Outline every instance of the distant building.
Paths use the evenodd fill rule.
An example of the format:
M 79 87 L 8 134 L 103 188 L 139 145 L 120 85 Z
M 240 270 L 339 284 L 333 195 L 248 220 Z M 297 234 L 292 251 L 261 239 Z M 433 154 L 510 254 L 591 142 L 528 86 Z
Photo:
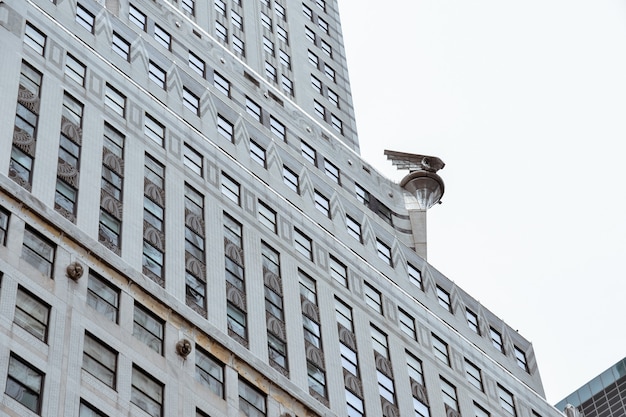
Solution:
M 412 171 L 400 185 L 382 176 L 360 156 L 336 0 L 0 0 L 0 377 L 0 416 L 296 417 L 315 416 L 549 417 L 562 415 L 545 401 L 532 344 L 426 262 L 425 208 L 436 202 L 444 187 L 434 172 L 444 164 L 436 158 L 390 152 L 393 163 Z M 389 75 L 382 72 L 371 88 L 381 88 Z M 380 51 L 372 50 L 372 64 L 380 65 Z
M 626 416 L 626 358 L 624 358 L 590 381 L 558 403 L 555 408 L 564 411 L 569 404 L 581 413 L 585 417 L 621 417 Z

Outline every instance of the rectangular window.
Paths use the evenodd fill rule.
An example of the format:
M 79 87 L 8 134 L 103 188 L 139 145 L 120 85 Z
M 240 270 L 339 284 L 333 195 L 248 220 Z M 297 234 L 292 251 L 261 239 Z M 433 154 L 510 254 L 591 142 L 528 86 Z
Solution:
M 284 75 L 281 75 L 281 84 L 283 91 L 289 95 L 293 95 L 293 82 L 289 78 Z
M 243 40 L 242 40 L 238 37 L 233 35 L 232 39 L 232 43 L 233 51 L 238 54 L 242 56 L 245 56 L 245 46 Z
M 118 312 L 119 306 L 120 290 L 111 284 L 103 278 L 90 270 L 88 279 L 87 300 L 87 304 L 110 320 L 117 324 L 118 321 Z
M 240 204 L 240 184 L 235 181 L 230 177 L 223 172 L 222 171 L 221 191 L 224 196 L 238 205 Z
M 415 321 L 413 317 L 401 308 L 398 308 L 399 315 L 400 329 L 406 334 L 414 340 L 417 340 L 417 337 Z
M 215 24 L 216 25 L 215 30 L 215 35 L 217 39 L 224 43 L 228 43 L 228 29 L 223 25 L 221 23 L 216 21 Z
M 155 24 L 154 33 L 154 38 L 157 42 L 158 43 L 168 50 L 172 49 L 171 48 L 171 35 L 157 24 Z
M 277 25 L 276 28 L 276 33 L 279 40 L 286 44 L 288 44 L 288 33 L 284 28 L 279 25 Z
M 147 19 L 146 15 L 131 4 L 129 6 L 129 20 L 137 26 L 143 31 L 146 31 L 147 23 Z
M 326 10 L 326 4 L 325 0 L 316 0 L 316 3 L 319 8 L 323 11 L 325 12 Z
M 145 308 L 136 303 L 135 302 L 134 311 L 134 318 L 133 335 L 147 345 L 157 353 L 162 354 L 164 333 L 164 321 L 150 312 Z
M 65 75 L 80 85 L 84 87 L 84 83 L 86 74 L 86 66 L 74 57 L 68 53 L 66 56 Z
M 514 350 L 517 364 L 522 369 L 527 372 L 529 372 L 526 356 L 523 350 L 516 346 L 514 346 Z
M 98 410 L 94 407 L 83 400 L 81 398 L 79 409 L 79 417 L 108 417 L 103 413 Z
M 193 16 L 195 15 L 195 1 L 193 0 L 182 0 L 181 4 L 181 8 L 182 8 L 184 12 L 188 13 Z
M 423 374 L 422 362 L 418 359 L 408 352 L 407 352 L 407 361 L 408 373 L 412 384 L 417 383 L 423 390 L 423 396 L 421 390 L 412 390 L 413 396 L 413 405 L 415 413 L 415 417 L 430 417 L 430 410 L 427 401 L 425 385 Z
M 496 330 L 492 327 L 490 327 L 490 335 L 492 342 L 493 346 L 501 352 L 504 353 L 504 348 L 501 334 Z
M 224 367 L 220 362 L 207 352 L 197 346 L 196 347 L 196 369 L 195 373 L 196 379 L 203 385 L 209 388 L 214 393 L 222 399 L 224 396 Z
M 270 129 L 272 134 L 283 141 L 286 141 L 286 129 L 284 125 L 272 116 L 270 116 Z
M 33 229 L 27 225 L 23 237 L 22 258 L 46 276 L 52 279 L 53 268 L 56 246 Z
M 19 285 L 17 293 L 14 319 L 14 323 L 43 342 L 47 342 L 48 331 L 50 311 L 50 306 L 45 303 L 35 296 L 20 286 Z
M 256 162 L 260 165 L 265 168 L 266 166 L 266 154 L 265 149 L 264 149 L 259 145 L 255 142 L 251 140 L 250 143 L 250 156 L 252 160 Z
M 280 4 L 276 2 L 274 4 L 274 9 L 276 13 L 276 14 L 280 19 L 284 20 L 286 19 L 285 12 L 285 8 Z
M 361 233 L 361 225 L 357 221 L 350 217 L 351 216 L 346 215 L 346 224 L 347 230 L 349 235 L 356 239 L 357 241 L 362 242 Z
M 277 74 L 276 69 L 273 65 L 266 61 L 265 64 L 265 73 L 267 78 L 274 83 L 277 82 Z
M 117 33 L 113 32 L 112 38 L 112 42 L 111 46 L 113 51 L 123 58 L 124 60 L 129 61 L 130 59 L 130 43 L 123 38 Z
M 332 114 L 331 115 L 331 125 L 335 131 L 339 133 L 339 134 L 343 134 L 343 123 L 336 115 Z
M 330 218 L 330 203 L 329 199 L 322 194 L 317 190 L 314 190 L 314 203 L 317 210 L 318 210 L 325 215 L 325 216 Z
M 77 4 L 76 10 L 76 14 L 75 19 L 77 23 L 91 33 L 93 33 L 94 24 L 95 20 L 95 16 L 90 12 L 86 8 L 80 4 Z
M 320 41 L 320 46 L 322 50 L 323 51 L 330 57 L 332 58 L 332 46 L 328 43 L 322 39 Z
M 83 354 L 82 369 L 102 382 L 109 387 L 115 389 L 116 383 L 117 352 L 90 334 L 86 332 L 84 338 Z
M 266 416 L 266 396 L 260 392 L 251 384 L 242 379 L 239 379 L 238 393 L 239 395 L 239 410 L 241 410 L 245 416 L 256 417 Z
M 281 49 L 280 51 L 279 49 L 279 60 L 281 64 L 282 65 L 288 69 L 292 68 L 291 67 L 291 62 L 290 57 L 286 52 Z
M 261 13 L 261 20 L 262 26 L 271 32 L 272 30 L 272 20 L 269 16 L 262 12 Z
M 314 31 L 307 27 L 305 27 L 305 35 L 308 40 L 314 44 L 315 44 L 315 42 L 316 36 Z
M 454 410 L 458 412 L 459 410 L 456 387 L 444 379 L 440 377 L 441 388 L 443 397 L 443 401 L 447 411 L 448 408 Z M 445 413 L 448 415 L 448 412 Z
M 40 415 L 43 391 L 44 374 L 40 371 L 13 353 L 11 352 L 9 361 L 5 392 L 10 397 L 14 399 L 35 413 Z
M 274 50 L 274 43 L 269 39 L 265 36 L 263 36 L 263 47 L 265 52 L 271 56 L 274 56 L 275 51 Z
M 334 82 L 336 81 L 336 74 L 334 69 L 325 63 L 324 64 L 324 72 L 327 77 Z
M 228 97 L 230 97 L 230 82 L 225 78 L 223 76 L 216 72 L 214 72 L 214 87 Z
M 165 139 L 165 127 L 154 118 L 147 113 L 145 113 L 144 134 L 155 143 L 161 147 L 165 146 L 164 145 Z
M 205 77 L 206 66 L 204 60 L 203 60 L 193 53 L 194 52 L 189 51 L 188 62 L 188 66 L 203 78 Z
M 165 235 L 165 166 L 146 153 L 145 157 L 144 176 L 143 221 L 143 241 L 142 272 L 163 287 L 165 283 L 165 273 L 164 268 L 166 240 Z
M 166 72 L 160 67 L 153 62 L 149 60 L 149 79 L 162 89 L 166 89 Z
M 364 288 L 365 300 L 367 305 L 381 315 L 383 313 L 382 306 L 382 300 L 380 292 L 376 289 L 366 282 L 364 282 Z
M 313 75 L 311 75 L 311 84 L 314 90 L 320 94 L 322 94 L 322 84 L 320 80 L 316 77 Z
M 188 168 L 193 172 L 203 178 L 203 159 L 202 155 L 185 142 L 184 147 L 184 165 Z
M 407 264 L 407 268 L 409 279 L 410 282 L 415 285 L 421 290 L 423 290 L 421 271 L 412 265 L 411 264 Z
M 304 255 L 308 259 L 312 261 L 313 260 L 312 245 L 312 240 L 298 229 L 294 227 L 294 243 L 296 251 Z
M 370 193 L 357 183 L 355 183 L 355 187 L 356 197 L 358 201 L 367 206 L 369 206 L 370 202 Z
M 507 390 L 498 384 L 497 386 L 500 405 L 507 413 L 513 416 L 516 416 L 515 406 L 514 402 L 514 398 L 512 394 Z
M 318 101 L 314 100 L 314 111 L 316 116 L 322 120 L 326 119 L 325 118 L 325 110 L 324 106 L 319 103 Z
M 229 141 L 234 143 L 234 125 L 220 114 L 217 114 L 217 127 L 218 133 Z
M 230 301 L 227 301 L 227 325 L 229 333 L 232 337 L 234 334 L 237 338 L 245 343 L 247 340 L 247 316 L 245 312 L 236 306 Z
M 447 311 L 452 312 L 452 307 L 449 293 L 440 287 L 438 285 L 436 288 L 437 296 L 439 304 L 447 310 Z
M 186 263 L 185 286 L 186 296 L 186 304 L 199 314 L 206 317 L 206 277 L 205 272 L 206 268 L 205 251 L 204 208 L 204 197 L 189 185 L 185 183 L 185 256 L 188 260 Z
M 478 317 L 475 313 L 468 308 L 466 308 L 466 317 L 469 328 L 473 331 L 478 334 L 480 334 L 480 330 L 479 326 Z
M 474 413 L 475 417 L 490 417 L 490 413 L 482 407 L 475 402 L 473 403 L 474 409 Z
M 108 107 L 114 112 L 123 118 L 125 117 L 126 97 L 117 90 L 107 83 L 105 89 L 105 93 L 104 104 Z
M 231 21 L 234 27 L 235 27 L 240 30 L 243 30 L 243 19 L 241 15 L 231 9 Z
M 306 16 L 308 20 L 313 21 L 313 13 L 311 9 L 307 6 L 303 4 L 303 11 L 305 18 Z
M 347 288 L 348 286 L 347 273 L 347 269 L 345 265 L 337 260 L 336 258 L 329 254 L 329 258 L 330 274 L 332 279 L 339 283 L 343 286 Z
M 183 105 L 192 112 L 198 116 L 200 115 L 199 101 L 199 97 L 193 93 L 185 87 L 183 87 Z
M 465 358 L 465 365 L 466 375 L 468 382 L 479 390 L 483 392 L 483 384 L 482 380 L 481 371 L 479 368 Z
M 10 213 L 5 209 L 2 207 L 0 207 L 0 245 L 6 245 L 6 243 L 9 221 Z
M 153 417 L 162 417 L 163 403 L 164 385 L 147 373 L 133 364 L 132 374 L 131 395 L 131 402 L 144 411 Z
M 329 34 L 329 28 L 328 24 L 325 20 L 318 16 L 318 26 L 324 33 Z
M 435 357 L 450 367 L 450 365 L 448 346 L 445 342 L 435 335 L 431 333 L 432 339 L 433 349 Z
M 329 89 L 328 88 L 327 94 L 329 101 L 333 104 L 338 108 L 340 107 L 339 102 L 339 96 L 333 90 Z
M 308 54 L 308 60 L 311 65 L 316 68 L 318 68 L 319 62 L 318 56 L 311 51 L 309 49 Z
M 377 252 L 378 257 L 389 265 L 393 267 L 393 264 L 391 254 L 391 248 L 387 245 L 377 238 L 376 240 Z
M 261 122 L 261 117 L 262 111 L 260 106 L 249 98 L 250 97 L 246 97 L 246 112 L 252 116 L 256 121 Z
M 29 22 L 27 22 L 25 28 L 24 43 L 34 50 L 39 54 L 43 56 L 44 54 L 46 43 L 46 36 L 42 32 L 37 29 Z
M 292 190 L 297 193 L 299 193 L 299 178 L 297 174 L 290 169 L 285 166 L 283 166 L 283 179 L 285 184 Z
M 276 212 L 264 203 L 259 200 L 258 211 L 258 216 L 259 222 L 270 230 L 275 233 L 277 232 L 277 221 Z
M 226 16 L 226 5 L 224 1 L 222 0 L 215 0 L 214 5 L 216 11 L 220 14 L 224 16 Z

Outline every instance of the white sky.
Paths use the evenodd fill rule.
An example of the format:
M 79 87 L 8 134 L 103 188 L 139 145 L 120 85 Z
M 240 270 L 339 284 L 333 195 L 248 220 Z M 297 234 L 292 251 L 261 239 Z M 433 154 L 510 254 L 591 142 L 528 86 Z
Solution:
M 429 210 L 429 262 L 533 343 L 549 403 L 555 403 L 626 355 L 626 276 L 624 265 L 626 258 L 626 165 L 623 161 L 626 148 L 626 0 L 410 0 L 387 2 L 376 0 L 339 0 L 362 156 L 390 178 L 399 181 L 406 171 L 396 171 L 383 155 L 383 149 L 439 156 L 447 165 L 440 173 L 447 186 L 442 204 Z

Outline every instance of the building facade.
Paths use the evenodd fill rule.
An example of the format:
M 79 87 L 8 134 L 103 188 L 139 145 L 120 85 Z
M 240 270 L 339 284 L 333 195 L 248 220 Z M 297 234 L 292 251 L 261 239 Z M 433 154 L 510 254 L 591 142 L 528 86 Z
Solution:
M 626 416 L 626 358 L 624 358 L 565 398 L 556 405 L 557 409 L 565 411 L 569 407 L 573 416 L 592 417 L 621 417 Z
M 0 0 L 1 77 L 0 129 L 0 414 L 10 416 L 333 416 L 560 416 L 545 400 L 532 344 L 417 255 L 411 196 L 360 158 L 336 0 Z

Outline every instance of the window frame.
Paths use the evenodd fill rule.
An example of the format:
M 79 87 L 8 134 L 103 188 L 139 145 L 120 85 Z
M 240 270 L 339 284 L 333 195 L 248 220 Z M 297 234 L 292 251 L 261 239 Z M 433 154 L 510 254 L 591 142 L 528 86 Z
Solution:
M 10 352 L 7 375 L 5 393 L 7 395 L 27 408 L 37 414 L 41 413 L 45 377 L 44 373 L 13 352 Z M 18 379 L 18 376 L 12 375 L 12 367 L 15 374 L 15 366 L 21 366 L 26 370 L 19 373 L 28 375 L 30 381 L 22 381 Z M 26 391 L 33 396 L 36 397 L 35 404 L 29 405 L 26 402 L 24 391 Z M 10 391 L 11 389 L 10 382 L 21 386 L 17 390 L 15 398 Z M 38 381 L 39 379 L 38 388 L 33 382 L 33 374 L 36 374 Z

